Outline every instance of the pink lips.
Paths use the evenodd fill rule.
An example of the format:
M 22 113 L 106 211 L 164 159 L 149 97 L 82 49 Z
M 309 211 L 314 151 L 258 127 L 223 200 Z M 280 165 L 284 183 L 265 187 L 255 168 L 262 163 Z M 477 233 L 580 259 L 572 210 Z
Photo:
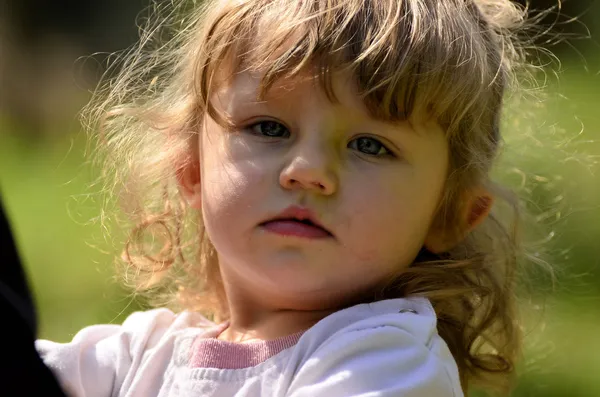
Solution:
M 284 236 L 290 236 L 311 239 L 319 239 L 332 237 L 332 234 L 321 225 L 312 212 L 308 209 L 296 206 L 291 206 L 271 220 L 261 224 L 262 228 L 272 233 Z

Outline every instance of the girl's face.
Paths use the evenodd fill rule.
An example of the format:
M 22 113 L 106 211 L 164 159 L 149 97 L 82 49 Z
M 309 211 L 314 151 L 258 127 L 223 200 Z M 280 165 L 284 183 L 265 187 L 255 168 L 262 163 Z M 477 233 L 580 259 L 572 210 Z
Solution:
M 439 202 L 447 173 L 448 147 L 443 131 L 433 122 L 390 124 L 371 118 L 356 93 L 351 79 L 337 75 L 333 80 L 333 88 L 339 103 L 331 102 L 316 81 L 307 78 L 281 82 L 274 86 L 263 101 L 256 101 L 260 76 L 243 73 L 214 95 L 214 106 L 231 119 L 236 128 L 230 132 L 207 118 L 199 143 L 201 178 L 197 195 L 209 236 L 217 251 L 222 275 L 228 295 L 234 294 L 245 301 L 295 310 L 327 310 L 343 305 L 410 265 L 420 250 L 435 233 L 430 227 Z

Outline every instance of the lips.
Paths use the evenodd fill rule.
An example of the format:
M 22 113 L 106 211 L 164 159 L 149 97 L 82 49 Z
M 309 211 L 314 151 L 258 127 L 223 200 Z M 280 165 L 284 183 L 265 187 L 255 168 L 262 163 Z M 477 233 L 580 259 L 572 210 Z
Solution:
M 306 208 L 295 206 L 288 208 L 281 213 L 270 220 L 263 222 L 260 226 L 266 231 L 286 237 L 297 237 L 311 239 L 320 239 L 333 237 L 332 233 L 323 226 L 312 211 Z

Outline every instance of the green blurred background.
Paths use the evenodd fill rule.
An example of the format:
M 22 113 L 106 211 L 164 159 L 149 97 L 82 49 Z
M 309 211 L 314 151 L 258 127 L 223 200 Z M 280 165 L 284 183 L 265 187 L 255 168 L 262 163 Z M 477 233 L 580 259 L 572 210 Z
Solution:
M 128 313 L 141 307 L 113 279 L 113 263 L 122 235 L 106 236 L 97 220 L 100 206 L 97 188 L 92 185 L 99 172 L 86 161 L 86 136 L 81 130 L 76 116 L 103 70 L 104 55 L 82 58 L 97 51 L 109 53 L 130 45 L 136 38 L 135 17 L 145 5 L 143 0 L 120 3 L 116 0 L 78 2 L 66 0 L 55 2 L 25 0 L 2 5 L 7 12 L 0 15 L 0 188 L 37 301 L 42 338 L 67 341 L 82 327 L 96 323 L 119 323 Z M 546 259 L 557 271 L 557 280 L 553 285 L 547 276 L 533 272 L 534 304 L 523 305 L 527 321 L 526 353 L 520 383 L 513 396 L 580 397 L 600 397 L 600 181 L 596 159 L 600 152 L 600 47 L 593 41 L 600 16 L 600 5 L 593 1 L 564 2 L 563 13 L 572 16 L 581 14 L 580 19 L 590 30 L 593 39 L 577 40 L 588 34 L 582 24 L 575 22 L 555 26 L 570 41 L 551 47 L 561 61 L 547 65 L 546 100 L 532 115 L 517 107 L 504 125 L 508 143 L 505 163 L 522 168 L 535 183 L 530 185 L 530 206 L 543 208 L 537 221 L 549 230 Z M 551 1 L 532 1 L 532 7 L 543 8 L 553 5 Z M 527 128 L 515 121 L 521 116 L 527 120 Z M 524 140 L 520 129 L 531 131 Z

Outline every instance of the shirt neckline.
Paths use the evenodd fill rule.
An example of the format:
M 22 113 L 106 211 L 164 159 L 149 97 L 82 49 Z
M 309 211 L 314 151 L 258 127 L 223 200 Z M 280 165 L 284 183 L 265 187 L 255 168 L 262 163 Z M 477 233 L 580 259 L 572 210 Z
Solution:
M 222 323 L 212 329 L 201 335 L 197 336 L 192 345 L 189 366 L 193 368 L 240 369 L 257 366 L 272 357 L 278 354 L 284 350 L 294 346 L 306 331 L 301 331 L 297 333 L 270 340 L 262 341 L 252 341 L 240 343 L 220 340 L 216 338 L 228 327 L 228 323 Z

